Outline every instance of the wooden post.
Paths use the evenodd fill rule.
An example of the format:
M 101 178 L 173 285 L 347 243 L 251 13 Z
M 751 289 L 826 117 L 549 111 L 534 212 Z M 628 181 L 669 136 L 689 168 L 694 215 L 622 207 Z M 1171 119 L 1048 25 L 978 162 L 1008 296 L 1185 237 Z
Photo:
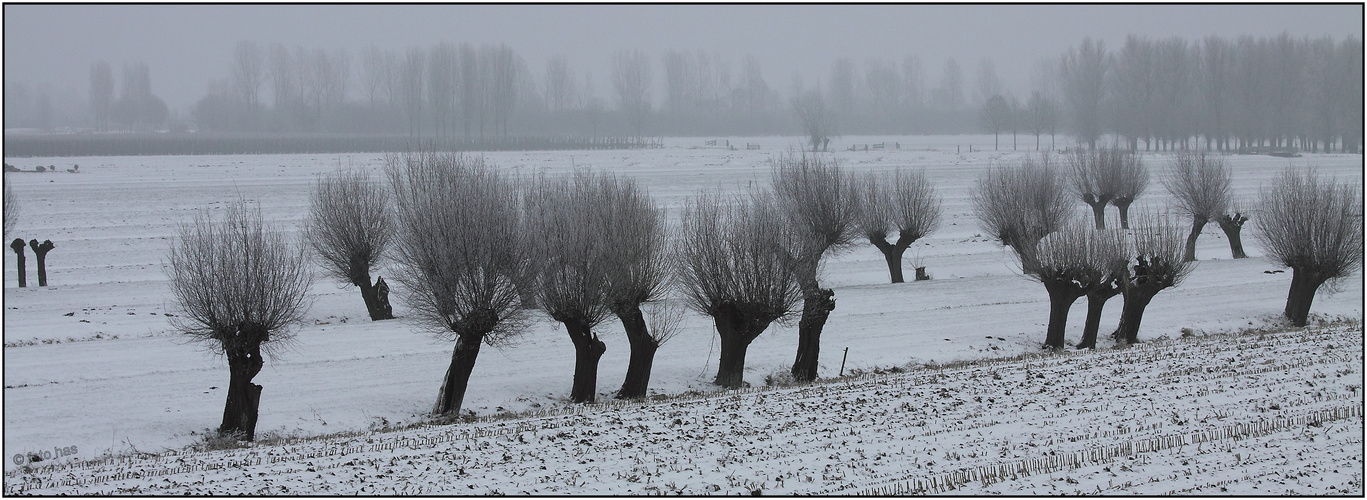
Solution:
M 844 348 L 844 353 L 842 357 L 842 364 L 840 369 L 839 376 L 843 376 L 843 371 L 848 354 L 848 347 Z

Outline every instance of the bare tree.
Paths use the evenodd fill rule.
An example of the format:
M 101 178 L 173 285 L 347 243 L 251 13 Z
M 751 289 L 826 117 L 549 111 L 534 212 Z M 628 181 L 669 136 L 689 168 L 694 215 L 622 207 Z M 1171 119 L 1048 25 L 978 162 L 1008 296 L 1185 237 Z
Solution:
M 266 78 L 266 52 L 257 43 L 249 41 L 239 41 L 234 48 L 231 70 L 233 86 L 236 93 L 243 102 L 251 110 L 257 109 L 260 104 L 259 94 L 260 89 Z
M 907 172 L 897 168 L 892 174 L 885 173 L 867 172 L 856 179 L 860 207 L 856 225 L 859 232 L 878 248 L 885 258 L 892 283 L 903 283 L 902 256 L 909 245 L 938 229 L 942 213 L 941 200 L 927 179 L 923 170 Z M 897 231 L 897 239 L 891 243 L 886 240 L 893 231 Z
M 1117 188 L 1110 203 L 1119 209 L 1119 218 L 1122 229 L 1129 229 L 1129 208 L 1147 189 L 1149 182 L 1149 174 L 1139 155 L 1133 154 L 1123 154 L 1116 162 L 1116 168 L 1118 169 Z
M 1032 274 L 1035 269 L 1035 251 L 1038 243 L 1044 236 L 1057 230 L 1070 218 L 1073 205 L 1065 184 L 1065 177 L 1053 163 L 1051 156 L 1046 153 L 1039 156 L 1027 156 L 1011 167 L 989 169 L 977 182 L 976 188 L 972 195 L 975 215 L 982 229 L 1003 244 L 1012 248 L 1020 258 L 1023 273 Z
M 250 208 L 241 200 L 227 206 L 222 219 L 216 220 L 205 211 L 179 227 L 177 242 L 171 247 L 165 268 L 179 311 L 170 320 L 171 326 L 193 340 L 204 343 L 227 357 L 230 371 L 227 399 L 219 432 L 225 435 L 240 435 L 242 439 L 253 441 L 262 387 L 251 382 L 264 365 L 262 355 L 294 338 L 290 327 L 301 322 L 309 303 L 306 293 L 312 282 L 302 247 L 264 223 L 259 207 Z
M 835 307 L 833 290 L 820 287 L 818 276 L 821 263 L 826 255 L 852 246 L 858 234 L 856 221 L 859 214 L 859 200 L 853 180 L 832 157 L 787 152 L 771 160 L 773 190 L 791 237 L 785 241 L 783 254 L 794 261 L 795 275 L 803 296 L 803 308 L 798 327 L 799 345 L 792 372 L 797 381 L 813 381 L 817 375 L 821 333 L 830 313 Z
M 449 138 L 454 132 L 455 109 L 459 82 L 458 54 L 455 45 L 443 41 L 428 51 L 426 66 L 426 99 L 433 121 L 435 138 Z
M 10 184 L 6 183 L 3 188 L 3 233 L 6 237 L 11 234 L 19 216 L 19 206 L 17 197 L 14 194 Z
M 1313 169 L 1303 172 L 1288 167 L 1272 185 L 1262 187 L 1261 195 L 1260 231 L 1257 236 L 1270 260 L 1292 269 L 1292 280 L 1283 314 L 1296 326 L 1304 326 L 1316 291 L 1326 281 L 1347 277 L 1363 265 L 1363 197 L 1360 185 L 1340 184 L 1334 178 L 1324 179 Z
M 523 226 L 519 191 L 513 179 L 486 165 L 481 158 L 464 157 L 451 153 L 411 153 L 385 159 L 395 201 L 397 279 L 403 284 L 414 319 L 427 330 L 455 340 L 453 355 L 434 409 L 437 414 L 458 413 L 482 342 L 501 345 L 520 332 L 528 319 L 518 291 L 530 288 L 534 276 L 530 268 L 530 252 Z
M 1145 308 L 1156 294 L 1165 289 L 1177 286 L 1193 268 L 1193 262 L 1182 258 L 1182 243 L 1180 229 L 1168 216 L 1149 213 L 1139 216 L 1128 250 L 1128 263 L 1119 280 L 1121 287 L 1124 304 L 1118 328 L 1112 335 L 1117 341 L 1132 345 L 1137 342 L 1137 335 Z
M 1085 292 L 1088 302 L 1088 307 L 1082 337 L 1076 348 L 1081 349 L 1095 348 L 1100 326 L 1100 319 L 1107 301 L 1123 292 L 1121 280 L 1125 276 L 1128 259 L 1128 245 L 1122 231 L 1110 230 L 1097 235 L 1098 239 L 1118 244 L 1107 243 L 1097 248 L 1092 271 L 1102 273 L 1100 278 Z
M 1105 78 L 1108 68 L 1108 60 L 1105 49 L 1104 42 L 1087 37 L 1077 49 L 1070 47 L 1066 55 L 1061 59 L 1059 68 L 1061 85 L 1072 123 L 1079 143 L 1085 143 L 1094 149 L 1102 132 L 1100 110 L 1105 88 Z
M 688 306 L 712 317 L 721 340 L 721 353 L 715 383 L 728 388 L 740 388 L 743 383 L 745 354 L 749 344 L 774 321 L 792 314 L 802 294 L 794 279 L 794 261 L 780 254 L 779 247 L 785 225 L 774 200 L 766 193 L 753 193 L 748 197 L 737 196 L 727 199 L 716 193 L 701 193 L 684 206 L 679 244 L 681 267 L 678 275 Z
M 90 104 L 96 127 L 100 131 L 108 131 L 111 112 L 114 101 L 114 81 L 110 65 L 105 60 L 91 64 L 90 79 Z
M 380 260 L 393 238 L 394 228 L 388 213 L 389 198 L 383 186 L 372 181 L 367 172 L 360 170 L 342 170 L 322 177 L 317 182 L 311 196 L 310 214 L 304 230 L 306 240 L 311 246 L 329 275 L 359 288 L 371 320 L 393 319 L 392 311 L 385 290 L 383 277 L 372 285 L 370 271 Z
M 1123 233 L 1111 231 L 1093 231 L 1080 222 L 1070 221 L 1054 232 L 1046 236 L 1039 242 L 1034 263 L 1036 272 L 1028 276 L 1044 285 L 1050 299 L 1050 316 L 1046 334 L 1045 347 L 1061 350 L 1064 346 L 1066 324 L 1069 310 L 1075 301 L 1093 291 L 1107 286 L 1111 279 L 1112 272 L 1125 264 Z
M 552 179 L 542 175 L 534 180 L 524 196 L 529 228 L 534 228 L 538 237 L 532 239 L 537 272 L 537 283 L 534 288 L 537 306 L 565 327 L 575 348 L 575 366 L 571 398 L 575 403 L 591 403 L 595 401 L 598 362 L 607 347 L 592 330 L 611 314 L 608 302 L 608 269 L 613 263 L 608 260 L 607 243 L 604 239 L 605 220 L 601 208 L 606 201 L 602 183 L 591 172 L 579 171 L 571 178 Z
M 607 302 L 611 311 L 622 323 L 632 351 L 626 375 L 617 398 L 645 397 L 656 351 L 677 332 L 681 309 L 664 299 L 671 286 L 670 278 L 678 258 L 670 250 L 665 212 L 654 203 L 646 191 L 629 178 L 603 174 L 598 178 L 605 198 L 600 206 L 603 212 L 606 260 L 611 264 L 606 268 L 608 279 Z M 649 321 L 641 306 L 648 304 Z
M 803 131 L 807 134 L 813 152 L 826 150 L 834 128 L 834 112 L 826 103 L 820 92 L 813 90 L 791 98 L 791 105 L 801 124 Z
M 1244 225 L 1249 219 L 1251 212 L 1243 201 L 1232 197 L 1227 207 L 1215 220 L 1226 236 L 1231 249 L 1232 259 L 1248 258 L 1242 245 L 1241 231 Z
M 1222 156 L 1200 152 L 1179 152 L 1169 166 L 1162 182 L 1174 199 L 1179 209 L 1192 217 L 1193 223 L 1192 229 L 1186 241 L 1183 259 L 1187 261 L 1196 261 L 1195 246 L 1201 231 L 1207 222 L 1220 216 L 1230 204 L 1230 171 Z
M 408 120 L 410 136 L 421 137 L 421 117 L 424 101 L 424 81 L 426 58 L 424 50 L 420 47 L 413 47 L 408 49 L 400 67 L 400 94 L 405 115 Z
M 642 137 L 643 127 L 651 109 L 651 72 L 649 58 L 641 51 L 617 52 L 613 57 L 612 82 L 616 94 L 618 108 L 626 117 L 629 124 L 635 132 L 637 138 Z
M 982 128 L 987 131 L 991 131 L 994 135 L 994 150 L 999 148 L 998 136 L 1002 130 L 1010 126 L 1012 110 L 1010 105 L 1001 94 L 994 94 L 986 100 L 979 114 L 979 121 Z
M 1105 206 L 1116 199 L 1123 187 L 1126 168 L 1125 163 L 1138 161 L 1134 156 L 1119 149 L 1102 148 L 1094 150 L 1074 150 L 1068 157 L 1072 175 L 1070 177 L 1074 191 L 1093 211 L 1095 225 L 1096 229 L 1105 229 Z

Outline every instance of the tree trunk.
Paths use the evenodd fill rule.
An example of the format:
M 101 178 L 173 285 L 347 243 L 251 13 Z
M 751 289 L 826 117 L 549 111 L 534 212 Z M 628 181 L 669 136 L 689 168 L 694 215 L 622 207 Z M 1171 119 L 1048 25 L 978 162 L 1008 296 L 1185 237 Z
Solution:
M 1098 200 L 1095 202 L 1087 202 L 1084 200 L 1091 208 L 1093 212 L 1095 228 L 1101 230 L 1105 230 L 1105 208 L 1109 200 Z
M 809 382 L 815 380 L 817 376 L 820 346 L 820 336 L 831 311 L 836 307 L 832 289 L 817 288 L 804 294 L 802 315 L 798 325 L 799 343 L 797 354 L 791 372 L 796 381 Z
M 1196 261 L 1196 242 L 1204 226 L 1207 222 L 1206 217 L 1193 217 L 1193 227 L 1186 241 L 1183 260 L 1185 262 L 1191 262 Z
M 483 336 L 479 334 L 466 334 L 458 336 L 450 365 L 444 379 L 434 411 L 436 415 L 459 414 L 468 382 L 479 352 Z
M 577 321 L 565 321 L 564 324 L 575 347 L 575 366 L 571 394 L 571 401 L 577 403 L 594 403 L 596 398 L 596 381 L 599 361 L 606 349 L 605 344 L 592 333 L 589 326 Z
M 1137 335 L 1145 308 L 1157 292 L 1148 290 L 1144 287 L 1132 289 L 1123 294 L 1124 302 L 1120 323 L 1113 337 L 1128 344 L 1137 343 Z
M 219 431 L 220 435 L 238 434 L 240 439 L 248 441 L 254 440 L 254 432 L 258 417 L 258 411 L 262 386 L 253 384 L 252 380 L 265 364 L 260 353 L 260 341 L 252 341 L 240 346 L 230 346 L 227 351 L 230 373 L 227 398 Z
M 744 366 L 746 352 L 750 343 L 757 335 L 753 336 L 742 326 L 746 321 L 736 313 L 723 313 L 713 316 L 721 340 L 719 365 L 717 374 L 714 380 L 714 384 L 733 389 L 743 386 Z
M 1133 201 L 1131 198 L 1126 198 L 1122 199 L 1116 199 L 1111 202 L 1119 209 L 1121 228 L 1124 229 L 1129 229 L 1128 218 L 1128 211 Z
M 903 242 L 900 236 L 897 243 L 893 244 L 888 244 L 884 238 L 876 237 L 870 237 L 870 241 L 878 248 L 883 255 L 888 266 L 891 280 L 891 283 L 903 283 L 904 281 L 902 262 L 902 256 L 911 243 L 911 241 Z
M 1326 280 L 1315 273 L 1305 271 L 1292 267 L 1292 279 L 1284 312 L 1284 316 L 1290 320 L 1294 326 L 1302 327 L 1307 324 L 1309 311 L 1316 291 Z
M 1095 349 L 1096 341 L 1099 330 L 1100 319 L 1106 302 L 1111 298 L 1120 293 L 1121 289 L 1109 282 L 1106 286 L 1095 289 L 1086 294 L 1088 301 L 1088 311 L 1083 330 L 1082 340 L 1077 344 L 1076 349 Z
M 1233 259 L 1239 259 L 1247 257 L 1242 247 L 1241 236 L 1240 234 L 1243 224 L 1249 219 L 1242 214 L 1236 213 L 1232 216 L 1225 214 L 1216 219 L 1217 223 L 1225 234 L 1230 244 Z
M 649 335 L 646 322 L 638 304 L 625 311 L 618 313 L 629 341 L 631 351 L 629 363 L 624 382 L 616 397 L 620 399 L 646 397 L 654 356 L 659 346 L 655 339 Z
M 368 273 L 361 282 L 360 280 L 357 284 L 371 320 L 376 321 L 385 320 L 394 318 L 392 314 L 392 307 L 388 302 L 388 286 L 384 282 L 381 276 L 373 286 L 369 282 Z
M 1046 332 L 1045 346 L 1052 349 L 1063 349 L 1065 341 L 1065 330 L 1069 311 L 1072 305 L 1083 293 L 1081 289 L 1072 284 L 1072 280 L 1064 281 L 1055 279 L 1045 278 L 1043 280 L 1050 299 L 1050 309 L 1049 320 Z
M 14 239 L 10 246 L 15 252 L 17 256 L 17 269 L 18 287 L 22 288 L 26 287 L 26 279 L 25 256 L 24 250 L 25 245 L 22 239 Z
M 47 286 L 47 278 L 45 266 L 45 257 L 48 252 L 56 247 L 50 240 L 46 240 L 40 245 L 36 239 L 32 239 L 29 244 L 36 256 L 38 283 L 41 288 Z

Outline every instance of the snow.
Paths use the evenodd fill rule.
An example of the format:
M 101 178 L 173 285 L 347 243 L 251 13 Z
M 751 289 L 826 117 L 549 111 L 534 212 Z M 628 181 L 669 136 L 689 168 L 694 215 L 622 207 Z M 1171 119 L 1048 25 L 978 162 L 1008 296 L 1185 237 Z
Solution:
M 1313 318 L 1356 322 L 1322 330 L 1224 338 L 1218 333 L 1277 325 L 1291 277 L 1260 256 L 1255 215 L 1243 234 L 1249 259 L 1232 260 L 1219 227 L 1208 224 L 1198 244 L 1199 265 L 1181 286 L 1159 293 L 1147 309 L 1137 348 L 1070 354 L 1038 358 L 1058 382 L 1030 399 L 1059 401 L 1054 409 L 1015 408 L 1024 396 L 986 405 L 968 397 L 995 388 L 957 380 L 973 372 L 880 376 L 800 388 L 720 394 L 712 384 L 718 348 L 710 319 L 690 312 L 679 335 L 659 349 L 651 379 L 652 395 L 701 394 L 651 405 L 577 407 L 567 402 L 574 356 L 567 335 L 547 318 L 530 327 L 514 347 L 482 349 L 463 407 L 481 417 L 504 415 L 505 419 L 372 434 L 370 430 L 426 421 L 453 348 L 402 321 L 368 322 L 358 292 L 323 279 L 314 285 L 315 301 L 295 343 L 268 360 L 255 382 L 264 386 L 258 436 L 286 438 L 335 437 L 297 441 L 300 449 L 352 443 L 358 450 L 314 465 L 367 477 L 367 492 L 486 493 L 490 492 L 623 493 L 631 492 L 740 493 L 755 485 L 768 493 L 875 492 L 974 467 L 1015 463 L 1120 441 L 1104 437 L 1047 446 L 1048 438 L 1102 432 L 1120 423 L 1134 428 L 1132 441 L 1356 408 L 1357 414 L 1331 416 L 1321 427 L 1285 424 L 1248 438 L 1221 440 L 1239 459 L 1189 447 L 1139 453 L 1101 465 L 1088 463 L 986 485 L 974 481 L 954 493 L 1179 492 L 1279 494 L 1362 492 L 1362 274 L 1357 272 L 1314 300 Z M 29 288 L 17 289 L 14 252 L 5 252 L 4 350 L 6 492 L 22 487 L 20 453 L 76 447 L 58 465 L 106 457 L 185 449 L 220 421 L 228 374 L 225 361 L 171 333 L 164 316 L 172 307 L 161 266 L 178 222 L 240 196 L 260 203 L 267 218 L 294 232 L 305 214 L 314 176 L 348 163 L 379 170 L 381 155 L 7 158 L 18 167 L 81 164 L 81 173 L 5 174 L 22 206 L 13 237 L 54 241 L 48 258 L 49 287 L 36 287 L 35 258 L 27 256 Z M 968 191 L 981 171 L 1026 153 L 989 151 L 992 137 L 843 137 L 835 155 L 850 169 L 924 168 L 945 200 L 942 227 L 909 250 L 935 280 L 891 285 L 880 253 L 865 244 L 828 261 L 822 283 L 835 289 L 837 304 L 823 335 L 820 376 L 836 378 L 846 346 L 845 373 L 1038 354 L 1049 306 L 1043 287 L 1022 277 L 1009 252 L 981 235 L 970 213 Z M 731 138 L 731 144 L 759 143 L 762 150 L 707 148 L 701 138 L 666 139 L 663 149 L 628 151 L 502 152 L 484 155 L 497 166 L 525 173 L 589 166 L 634 176 L 663 204 L 675 209 L 699 189 L 767 184 L 769 157 L 799 143 L 797 138 Z M 1295 159 L 1231 155 L 1235 195 L 1250 199 L 1288 164 L 1317 166 L 1321 172 L 1361 183 L 1363 162 L 1359 155 L 1309 155 Z M 137 486 L 148 492 L 254 492 L 268 483 L 233 471 L 179 473 L 165 478 L 109 480 L 34 492 L 97 492 Z M 746 382 L 759 387 L 767 375 L 787 371 L 795 351 L 796 325 L 775 324 L 748 348 Z M 293 459 L 246 469 L 294 492 L 360 492 L 360 482 L 314 477 Z M 1239 361 L 1287 367 L 1262 373 L 1238 372 L 1216 396 L 1195 396 L 1196 386 L 1166 382 L 1162 371 L 1232 367 Z M 620 326 L 612 322 L 601 331 L 609 349 L 600 362 L 599 401 L 610 401 L 625 373 L 629 350 Z M 219 464 L 289 448 L 258 447 L 143 462 L 131 459 L 98 471 L 133 470 L 176 459 Z M 520 427 L 523 444 L 509 434 L 366 451 L 370 445 Z M 1168 198 L 1158 181 L 1166 154 L 1149 153 L 1144 156 L 1154 181 L 1138 206 L 1162 207 Z M 1103 381 L 1121 367 L 1153 385 L 1147 402 Z M 925 413 L 936 438 L 892 417 L 903 402 Z M 549 437 L 561 432 L 598 443 L 568 455 Z M 1289 401 L 1304 382 L 1316 383 L 1338 399 Z M 1069 318 L 1068 343 L 1077 342 L 1086 308 L 1078 303 Z M 949 423 L 991 422 L 992 439 L 955 429 Z M 985 363 L 1020 382 L 1021 361 Z M 645 486 L 628 480 L 639 465 L 661 474 Z M 468 476 L 438 478 L 421 467 L 450 471 L 465 459 Z M 51 477 L 95 478 L 95 468 L 50 471 Z M 838 440 L 819 430 L 848 424 L 861 434 Z M 845 151 L 847 145 L 901 142 L 901 149 Z M 883 406 L 848 414 L 837 408 L 861 398 Z M 966 403 L 957 408 L 934 403 L 941 387 Z M 913 456 L 893 451 L 934 448 L 934 467 Z M 572 410 L 572 414 L 518 419 L 507 413 Z M 1107 305 L 1103 329 L 1119 320 L 1118 298 Z M 1019 456 L 988 457 L 990 443 L 1013 448 Z M 1282 394 L 1282 411 L 1266 410 L 1267 394 Z M 908 431 L 877 439 L 870 425 Z M 1131 412 L 1087 419 L 1066 413 Z M 860 468 L 882 452 L 887 467 Z M 642 433 L 663 432 L 649 447 L 642 445 Z M 577 461 L 595 459 L 596 477 Z M 1198 425 L 1218 408 L 1225 417 Z M 652 456 L 648 467 L 626 457 Z M 1170 423 L 1175 410 L 1190 422 Z M 395 294 L 395 315 L 407 313 Z M 1334 382 L 1310 379 L 1317 370 Z M 653 460 L 676 460 L 674 470 Z M 1187 328 L 1199 338 L 1179 340 Z M 693 431 L 677 429 L 689 417 Z

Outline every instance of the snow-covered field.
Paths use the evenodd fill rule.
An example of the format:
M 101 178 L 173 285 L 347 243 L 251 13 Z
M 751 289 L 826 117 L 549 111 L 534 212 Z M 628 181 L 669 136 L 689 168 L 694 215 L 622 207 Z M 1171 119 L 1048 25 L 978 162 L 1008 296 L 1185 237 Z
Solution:
M 1315 317 L 1358 322 L 1321 332 L 1178 341 L 1184 328 L 1200 336 L 1277 324 L 1291 276 L 1260 257 L 1256 213 L 1243 238 L 1251 259 L 1233 260 L 1219 228 L 1209 224 L 1198 243 L 1199 264 L 1184 284 L 1156 296 L 1145 316 L 1139 349 L 1064 355 L 799 388 L 679 399 L 648 406 L 581 408 L 567 403 L 574 356 L 567 335 L 547 319 L 531 327 L 514 347 L 483 350 L 463 406 L 482 418 L 510 412 L 574 411 L 568 414 L 370 434 L 369 430 L 425 420 L 453 347 L 398 321 L 368 322 L 357 290 L 323 280 L 296 344 L 268 362 L 254 382 L 264 385 L 258 435 L 296 438 L 345 433 L 322 441 L 54 471 L 38 475 L 79 479 L 88 486 L 42 490 L 52 492 L 164 487 L 156 492 L 204 491 L 347 492 L 385 492 L 623 493 L 630 492 L 896 492 L 972 477 L 963 492 L 1165 492 L 1218 484 L 1200 492 L 1286 493 L 1362 493 L 1362 274 L 1358 272 L 1313 304 Z M 28 256 L 28 288 L 17 289 L 14 252 L 4 252 L 4 448 L 7 492 L 19 491 L 27 453 L 65 455 L 29 466 L 183 449 L 219 423 L 228 376 L 225 361 L 169 331 L 164 315 L 171 306 L 161 264 L 178 222 L 239 196 L 260 202 L 266 217 L 293 231 L 304 216 L 314 176 L 346 164 L 379 168 L 379 154 L 6 159 L 19 167 L 81 165 L 80 173 L 7 174 L 23 210 L 13 236 L 56 243 L 48 258 L 49 287 L 37 288 L 33 255 Z M 1010 253 L 979 233 L 969 209 L 969 188 L 983 169 L 1025 153 L 989 152 L 992 137 L 842 137 L 836 155 L 849 169 L 924 168 L 944 198 L 943 226 L 909 251 L 936 279 L 890 285 L 880 253 L 864 245 L 830 260 L 822 278 L 839 300 L 823 335 L 822 377 L 836 377 L 847 346 L 846 372 L 1038 354 L 1049 306 L 1042 286 L 1021 276 Z M 703 138 L 667 139 L 663 150 L 493 153 L 485 157 L 503 169 L 562 172 L 584 165 L 633 176 L 670 208 L 704 187 L 736 189 L 768 183 L 767 159 L 797 143 L 795 138 L 731 138 L 738 151 L 703 147 Z M 689 315 L 681 334 L 660 348 L 651 378 L 652 394 L 715 393 L 716 337 L 708 317 Z M 1359 155 L 1308 155 L 1297 159 L 1232 155 L 1235 194 L 1254 201 L 1258 188 L 1291 163 L 1361 183 L 1363 160 Z M 774 325 L 749 347 L 746 380 L 755 387 L 792 364 L 796 325 Z M 629 349 L 617 323 L 602 327 L 608 350 L 600 362 L 599 399 L 607 402 L 624 377 Z M 213 463 L 336 448 L 327 460 L 261 461 L 250 473 L 194 470 Z M 1227 437 L 1111 452 L 1073 463 L 1057 457 L 1176 435 L 1191 439 L 1203 431 Z M 1168 198 L 1157 179 L 1167 157 L 1150 153 L 1144 158 L 1155 180 L 1139 204 L 1161 208 Z M 1021 467 L 1032 475 L 987 484 L 969 471 L 988 466 Z M 100 474 L 185 467 L 174 476 L 93 482 Z M 1078 305 L 1069 320 L 1069 344 L 1077 341 L 1086 307 Z M 901 149 L 845 151 L 847 145 L 886 142 Z M 1120 300 L 1110 302 L 1102 329 L 1118 320 Z M 997 383 L 973 382 L 992 370 L 1001 372 Z M 395 315 L 406 314 L 395 293 Z

